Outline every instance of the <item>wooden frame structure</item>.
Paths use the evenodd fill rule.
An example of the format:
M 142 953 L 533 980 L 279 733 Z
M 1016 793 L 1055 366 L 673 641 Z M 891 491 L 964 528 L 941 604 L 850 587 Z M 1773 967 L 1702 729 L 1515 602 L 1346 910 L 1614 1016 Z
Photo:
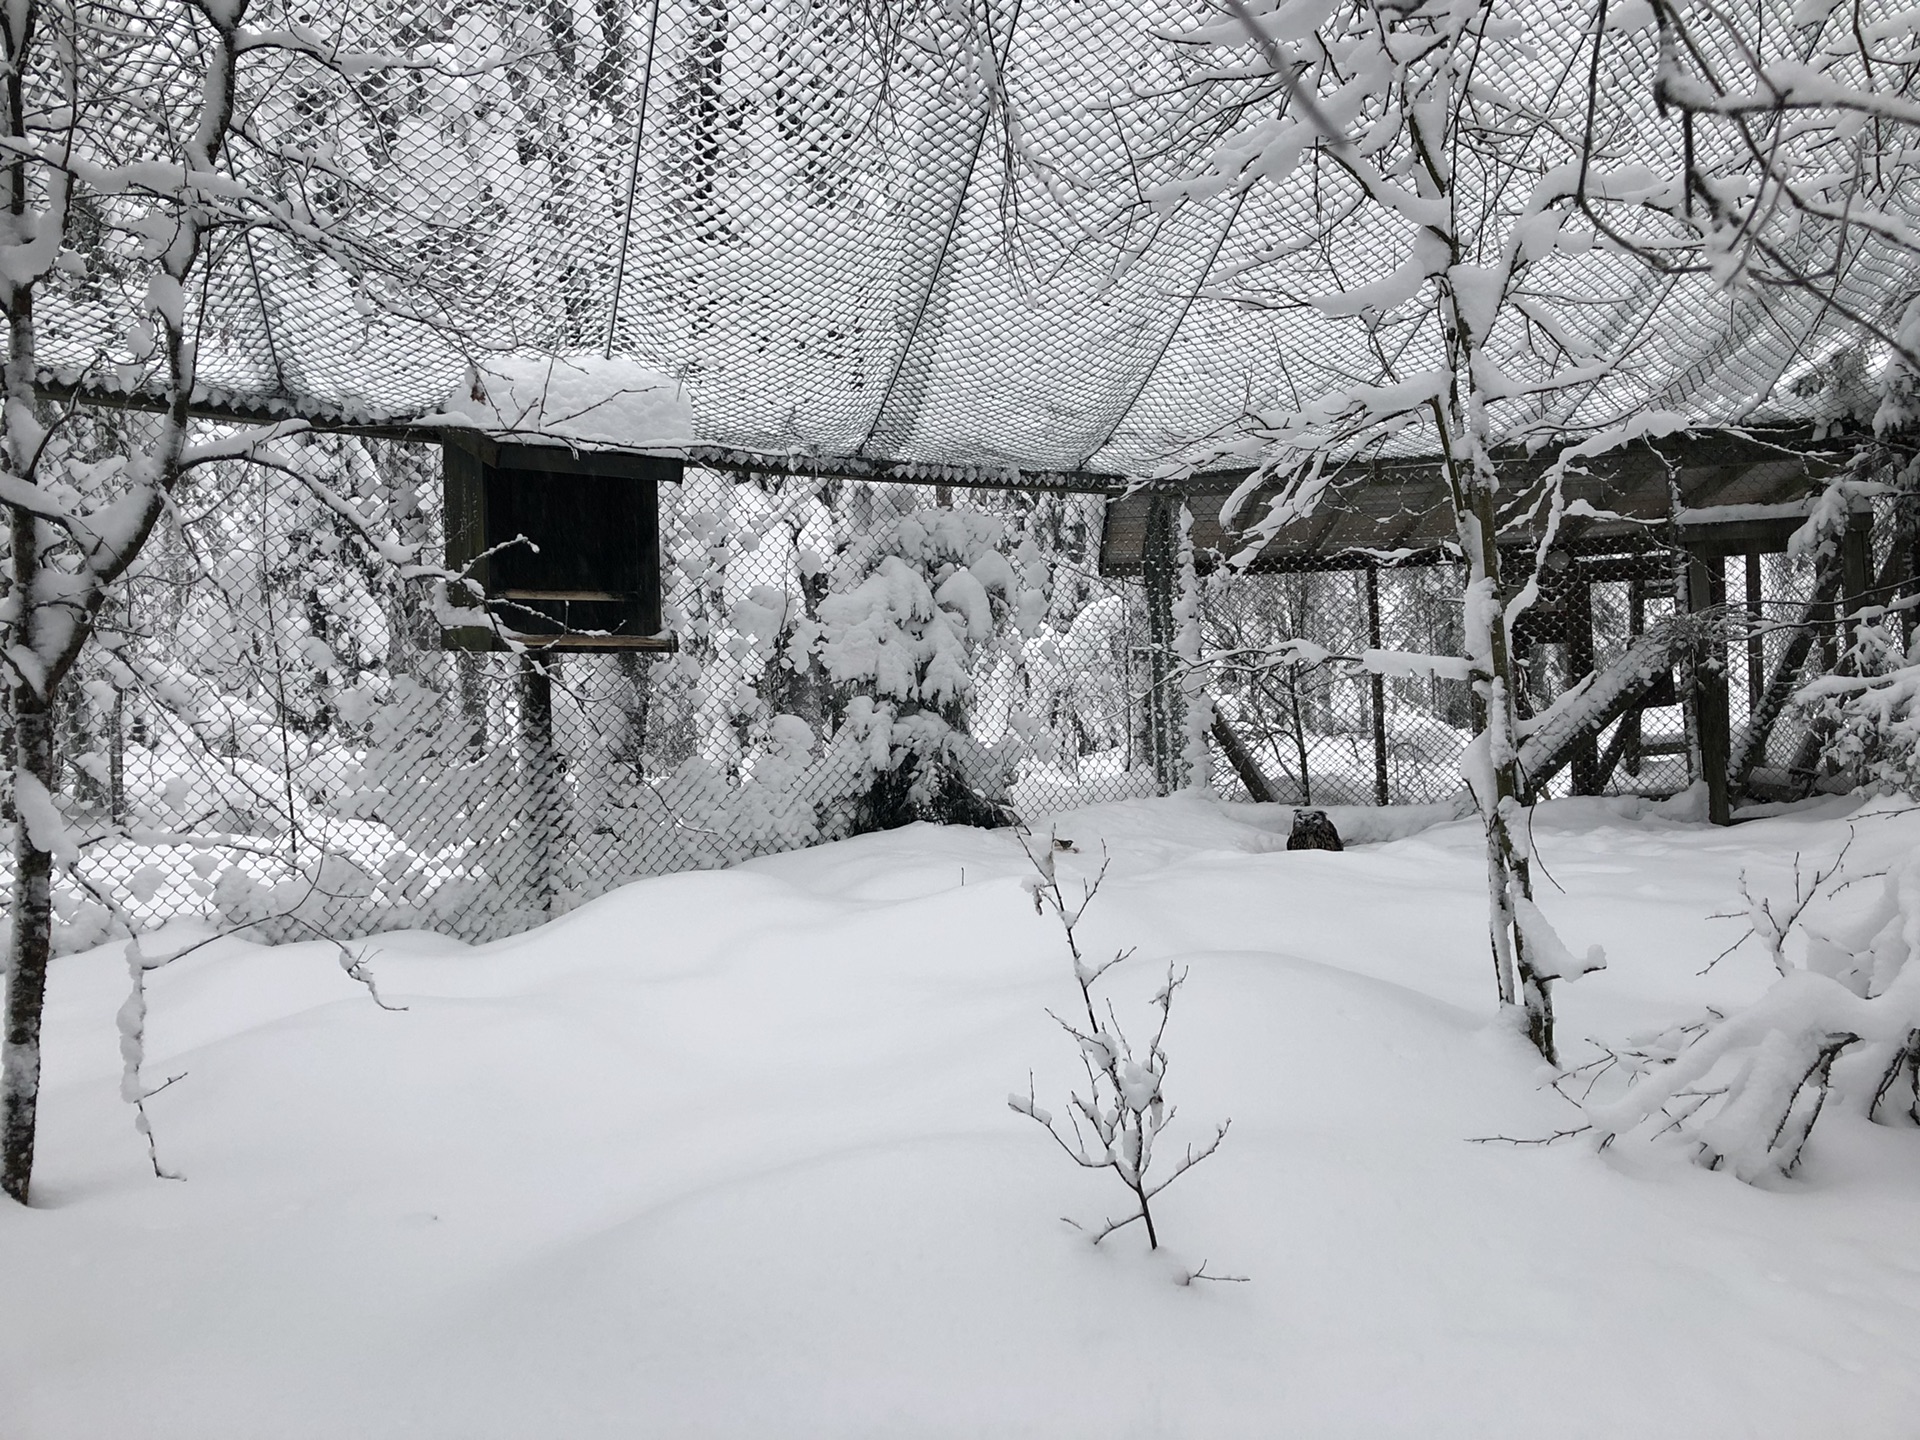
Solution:
M 1595 656 L 1592 585 L 1627 579 L 1632 616 L 1640 621 L 1657 572 L 1678 613 L 1706 614 L 1727 606 L 1726 559 L 1785 552 L 1823 486 L 1849 459 L 1859 439 L 1796 430 L 1713 434 L 1646 444 L 1570 467 L 1559 484 L 1563 503 L 1536 603 L 1516 628 L 1515 646 L 1564 642 L 1574 674 L 1592 674 Z M 1244 472 L 1137 489 L 1108 503 L 1102 532 L 1101 574 L 1141 577 L 1152 616 L 1157 592 L 1176 583 L 1164 539 L 1182 502 L 1192 514 L 1192 541 L 1203 566 L 1229 561 L 1250 574 L 1364 570 L 1369 644 L 1380 647 L 1379 570 L 1394 566 L 1441 563 L 1458 557 L 1446 483 L 1433 460 L 1393 459 L 1340 466 L 1310 514 L 1279 527 L 1254 551 L 1246 535 L 1281 493 L 1278 485 L 1255 486 L 1223 526 L 1220 516 L 1247 477 Z M 1833 651 L 1840 619 L 1876 590 L 1871 570 L 1871 514 L 1853 512 L 1837 564 L 1818 585 L 1786 656 L 1764 684 L 1750 678 L 1753 724 L 1735 751 L 1724 639 L 1699 641 L 1680 658 L 1677 685 L 1670 672 L 1648 679 L 1608 715 L 1621 722 L 1604 754 L 1590 734 L 1530 781 L 1539 787 L 1565 766 L 1576 794 L 1599 794 L 1618 765 L 1645 752 L 1639 718 L 1642 709 L 1682 702 L 1688 711 L 1691 768 L 1707 782 L 1710 819 L 1729 823 L 1733 790 L 1749 786 L 1759 754 L 1816 636 Z M 1501 546 L 1528 572 L 1544 530 L 1546 458 L 1502 457 L 1505 535 Z M 1371 676 L 1376 800 L 1386 803 L 1387 767 L 1383 678 Z M 1750 565 L 1746 609 L 1758 614 L 1757 566 Z M 1748 641 L 1750 676 L 1765 669 L 1758 638 Z M 1154 727 L 1179 729 L 1176 717 Z

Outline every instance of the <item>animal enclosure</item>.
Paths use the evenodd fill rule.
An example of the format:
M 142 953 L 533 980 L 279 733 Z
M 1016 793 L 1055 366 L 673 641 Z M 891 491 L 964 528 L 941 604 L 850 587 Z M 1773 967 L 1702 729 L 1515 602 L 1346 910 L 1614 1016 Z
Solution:
M 970 553 L 974 572 L 1019 568 L 1039 608 L 974 614 L 949 710 L 972 784 L 1022 818 L 1186 785 L 1179 748 L 1158 744 L 1195 693 L 1212 707 L 1205 784 L 1222 796 L 1324 806 L 1432 803 L 1455 798 L 1472 720 L 1469 686 L 1439 673 L 1378 674 L 1355 663 L 1365 651 L 1457 654 L 1462 592 L 1453 562 L 1239 573 L 1203 555 L 1196 565 L 1203 685 L 1183 688 L 1181 663 L 1155 644 L 1154 601 L 1140 575 L 1100 573 L 1105 498 L 1054 492 L 924 487 L 694 469 L 659 490 L 664 619 L 680 647 L 673 653 L 495 654 L 444 649 L 425 589 L 406 585 L 325 508 L 295 502 L 238 463 L 211 481 L 208 505 L 182 513 L 110 618 L 111 642 L 61 692 L 61 805 L 89 842 L 57 901 L 64 947 L 93 943 L 115 926 L 195 913 L 282 939 L 421 923 L 475 940 L 514 932 L 640 876 L 727 863 L 848 833 L 877 766 L 860 700 L 883 690 L 882 672 L 839 663 L 866 642 L 891 643 L 874 617 L 835 609 L 909 567 L 937 588 Z M 1591 667 L 1603 670 L 1674 612 L 1671 556 L 1577 558 L 1592 654 L 1567 623 L 1569 590 L 1545 596 L 1522 628 L 1527 711 L 1544 711 Z M 1810 674 L 1834 657 L 1830 623 L 1793 657 L 1815 584 L 1810 562 L 1767 554 L 1726 561 L 1722 645 L 1737 734 L 1785 659 Z M 1672 795 L 1692 780 L 1679 694 L 1668 676 L 1599 736 L 1589 760 L 1554 774 L 1547 791 Z M 413 525 L 442 534 L 438 456 L 429 447 L 336 438 L 334 463 L 364 491 L 412 496 Z M 1805 724 L 1788 714 L 1753 767 L 1759 784 L 1813 784 Z

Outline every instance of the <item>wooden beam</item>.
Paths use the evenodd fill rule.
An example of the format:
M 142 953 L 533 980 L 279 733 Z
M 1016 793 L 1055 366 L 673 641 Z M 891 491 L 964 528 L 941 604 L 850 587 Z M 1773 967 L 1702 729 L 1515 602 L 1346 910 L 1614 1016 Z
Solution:
M 1576 565 L 1564 587 L 1565 625 L 1570 673 L 1578 677 L 1593 673 L 1595 665 L 1594 623 L 1590 582 L 1583 567 Z M 1576 745 L 1570 758 L 1572 794 L 1585 796 L 1599 795 L 1600 791 L 1598 729 L 1589 731 Z
M 1828 561 L 1816 571 L 1814 591 L 1779 658 L 1730 763 L 1730 784 L 1736 789 L 1744 788 L 1763 757 L 1773 728 L 1798 685 L 1800 672 L 1813 646 L 1821 619 L 1830 611 L 1841 586 L 1840 567 Z
M 1210 729 L 1211 734 L 1253 800 L 1262 803 L 1282 803 L 1278 792 L 1266 776 L 1252 752 L 1216 706 Z
M 1370 676 L 1370 687 L 1374 772 L 1374 804 L 1385 807 L 1389 802 L 1389 777 L 1385 711 L 1385 678 L 1377 672 Z M 1382 631 L 1380 613 L 1378 567 L 1369 565 L 1365 572 L 1365 597 L 1370 647 L 1376 650 L 1382 649 Z
M 1731 824 L 1729 789 L 1730 719 L 1725 657 L 1711 641 L 1696 640 L 1690 668 L 1692 701 L 1698 735 L 1700 769 L 1708 791 L 1708 819 L 1713 825 Z M 1686 608 L 1694 615 L 1702 615 L 1726 603 L 1725 558 L 1689 552 L 1686 579 Z

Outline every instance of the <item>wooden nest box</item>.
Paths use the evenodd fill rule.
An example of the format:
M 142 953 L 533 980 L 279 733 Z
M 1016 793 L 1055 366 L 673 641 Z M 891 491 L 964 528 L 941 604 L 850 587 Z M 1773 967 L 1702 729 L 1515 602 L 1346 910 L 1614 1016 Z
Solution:
M 499 630 L 480 625 L 443 630 L 443 645 L 458 650 L 500 650 L 508 640 L 550 651 L 654 651 L 675 649 L 674 637 L 663 635 L 657 487 L 682 479 L 682 461 L 639 454 L 572 450 L 563 446 L 497 441 L 482 434 L 452 432 L 443 445 L 447 566 L 477 581 Z M 450 598 L 455 605 L 473 604 L 450 585 Z

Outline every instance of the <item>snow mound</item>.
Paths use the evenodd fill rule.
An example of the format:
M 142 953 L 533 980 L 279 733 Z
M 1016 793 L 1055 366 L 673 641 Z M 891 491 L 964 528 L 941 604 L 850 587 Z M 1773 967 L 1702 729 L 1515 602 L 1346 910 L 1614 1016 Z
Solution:
M 642 451 L 678 451 L 695 443 L 691 405 L 680 379 L 627 358 L 588 356 L 493 356 L 470 368 L 460 386 L 443 402 L 442 418 L 448 426 L 472 427 L 503 438 L 610 446 Z
M 1048 1014 L 1074 998 L 1055 924 L 1035 912 L 1013 833 L 926 825 L 624 887 L 535 932 L 471 949 L 415 932 L 356 942 L 396 1011 L 376 1010 L 328 945 L 213 939 L 150 975 L 149 1073 L 187 1077 L 148 1103 L 162 1155 L 187 1181 L 155 1181 L 120 1099 L 114 1016 L 127 976 L 118 946 L 61 957 L 51 978 L 38 1205 L 0 1208 L 0 1426 L 8 1440 L 337 1440 L 911 1437 L 1412 1440 L 1642 1435 L 1650 1440 L 1909 1440 L 1920 1395 L 1911 1331 L 1920 1306 L 1920 1144 L 1851 1114 L 1823 1119 L 1802 1181 L 1773 1194 L 1659 1152 L 1468 1143 L 1477 1136 L 1545 1137 L 1572 1116 L 1519 1036 L 1491 1022 L 1478 826 L 1454 821 L 1340 852 L 1278 852 L 1290 810 L 1173 798 L 1063 812 L 1055 861 L 1071 896 L 1113 858 L 1081 933 L 1094 957 L 1139 947 L 1109 978 L 1119 1016 L 1138 1016 L 1171 966 L 1188 973 L 1167 1036 L 1176 1147 L 1233 1119 L 1221 1153 L 1165 1197 L 1162 1253 L 1124 1233 L 1097 1250 L 1061 1216 L 1098 1224 L 1115 1198 L 1005 1107 L 1015 1087 L 1057 1105 L 1081 1070 Z M 1793 852 L 1830 853 L 1855 823 L 1863 872 L 1911 852 L 1920 811 L 1814 808 L 1725 830 L 1593 801 L 1543 805 L 1531 833 L 1554 923 L 1613 962 L 1563 999 L 1568 1047 L 1748 1002 L 1773 969 L 1745 951 L 1698 975 L 1729 938 L 1713 920 L 1741 873 L 1790 884 Z M 1200 1261 L 1251 1284 L 1176 1285 Z

